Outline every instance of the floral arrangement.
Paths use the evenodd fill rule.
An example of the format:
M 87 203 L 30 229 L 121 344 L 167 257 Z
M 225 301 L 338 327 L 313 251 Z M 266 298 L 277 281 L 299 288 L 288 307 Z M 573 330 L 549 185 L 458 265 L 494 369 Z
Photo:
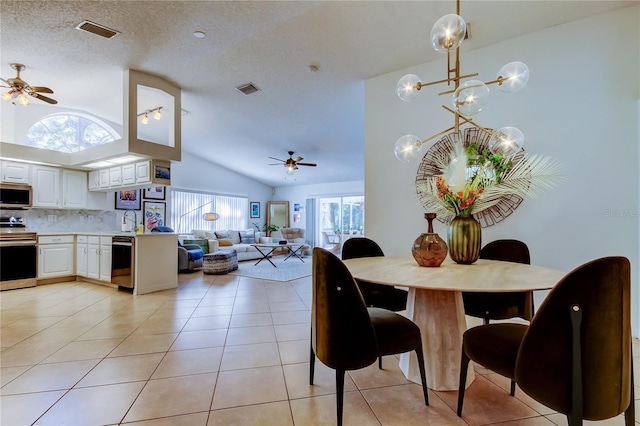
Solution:
M 542 191 L 554 187 L 562 179 L 561 164 L 552 158 L 526 153 L 521 150 L 517 152 L 504 154 L 494 153 L 476 143 L 471 143 L 465 148 L 461 142 L 456 141 L 449 155 L 441 154 L 435 158 L 437 168 L 442 173 L 431 177 L 417 187 L 419 200 L 426 211 L 433 212 L 444 218 L 452 215 L 465 216 L 487 209 L 499 203 L 502 196 L 507 195 L 529 196 L 534 197 Z

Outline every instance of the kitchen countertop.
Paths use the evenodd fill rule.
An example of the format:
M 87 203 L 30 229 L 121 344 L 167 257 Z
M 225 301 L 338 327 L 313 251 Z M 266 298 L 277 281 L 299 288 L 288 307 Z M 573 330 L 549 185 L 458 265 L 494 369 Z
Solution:
M 143 237 L 156 236 L 164 234 L 172 234 L 170 233 L 152 233 L 140 234 L 132 232 L 71 232 L 65 231 L 57 232 L 53 232 L 50 231 L 46 232 L 36 232 L 38 236 L 47 236 L 68 235 L 72 235 L 77 236 L 77 235 L 100 236 L 128 236 Z

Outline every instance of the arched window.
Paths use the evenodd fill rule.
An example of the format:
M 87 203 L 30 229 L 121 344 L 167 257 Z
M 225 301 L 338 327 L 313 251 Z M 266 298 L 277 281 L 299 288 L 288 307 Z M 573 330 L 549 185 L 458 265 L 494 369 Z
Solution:
M 34 147 L 68 153 L 73 153 L 97 146 L 112 142 L 120 137 L 117 132 L 108 125 L 96 119 L 82 115 L 69 113 L 62 113 L 47 116 L 32 126 L 27 132 L 25 144 Z

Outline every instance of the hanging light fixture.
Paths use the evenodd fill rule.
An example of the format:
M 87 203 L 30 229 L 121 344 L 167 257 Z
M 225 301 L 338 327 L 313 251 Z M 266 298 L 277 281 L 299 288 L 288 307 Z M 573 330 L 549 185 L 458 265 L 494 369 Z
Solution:
M 158 107 L 154 115 L 154 119 L 159 120 L 161 119 L 161 111 L 162 107 Z
M 525 86 L 529 77 L 528 67 L 522 62 L 511 62 L 503 66 L 498 72 L 495 80 L 485 82 L 475 79 L 462 82 L 462 80 L 478 76 L 478 73 L 461 75 L 460 64 L 460 46 L 466 36 L 467 26 L 460 14 L 460 0 L 456 0 L 456 14 L 449 14 L 442 17 L 433 25 L 430 35 L 431 44 L 436 51 L 447 54 L 447 79 L 423 83 L 416 74 L 405 75 L 399 81 L 396 88 L 397 95 L 403 101 L 408 102 L 416 98 L 423 87 L 445 83 L 449 86 L 454 85 L 453 89 L 439 93 L 438 95 L 452 94 L 452 108 L 441 106 L 454 115 L 454 125 L 425 139 L 420 139 L 414 135 L 404 135 L 396 141 L 394 149 L 395 156 L 401 161 L 407 162 L 421 157 L 423 144 L 451 131 L 460 132 L 460 125 L 467 123 L 491 135 L 490 149 L 497 153 L 505 153 L 522 148 L 524 136 L 520 130 L 514 127 L 503 127 L 496 131 L 486 129 L 469 118 L 484 110 L 488 103 L 490 91 L 488 85 L 498 84 L 501 91 L 509 93 L 517 92 Z
M 148 114 L 145 112 L 143 117 L 141 121 L 143 125 L 144 124 L 148 124 L 149 119 L 148 118 Z

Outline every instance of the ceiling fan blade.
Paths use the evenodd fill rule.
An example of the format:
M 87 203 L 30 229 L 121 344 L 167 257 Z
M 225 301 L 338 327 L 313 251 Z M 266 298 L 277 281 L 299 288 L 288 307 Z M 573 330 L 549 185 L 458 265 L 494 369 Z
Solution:
M 33 92 L 37 92 L 44 93 L 52 94 L 54 93 L 51 89 L 47 87 L 35 86 L 29 86 L 29 87 Z
M 38 93 L 33 92 L 28 94 L 38 99 L 48 103 L 51 104 L 55 104 L 59 103 L 55 100 L 50 98 L 43 95 L 38 94 Z
M 302 166 L 308 166 L 315 167 L 318 165 L 314 163 L 304 163 L 298 162 L 295 164 Z
M 303 160 L 303 157 L 298 156 L 294 159 L 293 160 L 294 162 L 298 162 Z
M 284 163 L 285 161 L 286 160 L 282 160 L 277 158 L 271 157 L 267 157 L 274 160 L 279 161 Z
M 2 78 L 0 78 L 0 80 L 6 84 L 7 85 L 9 85 L 6 87 L 11 87 L 11 84 L 6 80 Z
M 271 164 L 267 164 L 270 165 L 282 165 L 282 163 L 269 163 Z

